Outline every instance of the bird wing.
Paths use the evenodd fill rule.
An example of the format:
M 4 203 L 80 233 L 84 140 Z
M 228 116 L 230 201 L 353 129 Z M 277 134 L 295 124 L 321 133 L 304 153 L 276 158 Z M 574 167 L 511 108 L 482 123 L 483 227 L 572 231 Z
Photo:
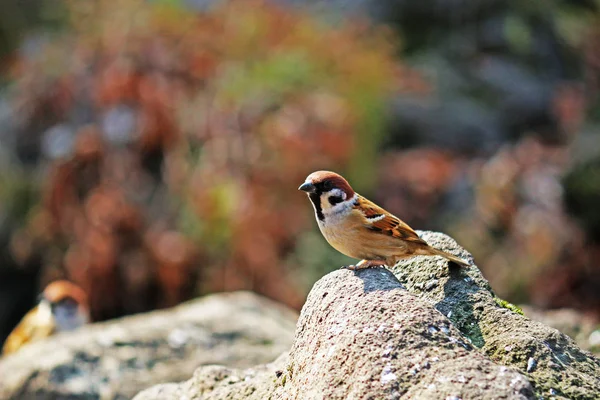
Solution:
M 54 326 L 51 321 L 40 321 L 38 314 L 38 307 L 37 307 L 27 313 L 20 322 L 13 330 L 7 338 L 2 349 L 2 354 L 8 354 L 16 351 L 25 344 L 51 335 L 54 330 Z
M 385 235 L 395 237 L 399 239 L 417 244 L 428 245 L 425 241 L 419 237 L 415 231 L 411 227 L 395 216 L 362 196 L 357 195 L 357 199 L 353 209 L 360 211 L 364 217 L 364 223 L 367 228 L 375 232 Z

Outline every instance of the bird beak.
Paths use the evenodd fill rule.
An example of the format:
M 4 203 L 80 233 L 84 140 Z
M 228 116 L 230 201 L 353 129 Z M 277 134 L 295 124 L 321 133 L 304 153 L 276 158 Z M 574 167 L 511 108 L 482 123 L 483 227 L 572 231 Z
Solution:
M 304 183 L 297 189 L 308 193 L 315 193 L 316 189 L 315 185 L 311 182 L 308 181 Z

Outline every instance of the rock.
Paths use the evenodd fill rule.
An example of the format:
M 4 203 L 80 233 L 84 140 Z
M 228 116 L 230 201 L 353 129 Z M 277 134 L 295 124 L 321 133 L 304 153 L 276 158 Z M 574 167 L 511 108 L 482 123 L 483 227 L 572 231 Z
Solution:
M 533 391 L 527 379 L 515 371 L 494 364 L 469 344 L 444 316 L 437 312 L 427 303 L 407 292 L 389 271 L 382 269 L 370 269 L 356 272 L 337 271 L 320 280 L 311 291 L 298 323 L 294 344 L 290 353 L 290 363 L 286 370 L 291 386 L 286 391 L 290 398 L 316 397 L 320 394 L 325 398 L 397 398 L 404 396 L 411 398 L 445 398 L 451 396 L 466 398 L 530 398 Z
M 597 318 L 592 315 L 583 313 L 574 309 L 564 309 L 547 310 L 538 308 L 531 306 L 523 306 L 522 309 L 526 316 L 535 321 L 538 321 L 544 324 L 557 329 L 572 338 L 580 348 L 592 352 L 596 357 L 600 357 L 600 342 L 594 339 L 600 334 L 600 330 L 597 329 L 600 323 Z
M 416 257 L 402 261 L 390 269 L 371 269 L 355 272 L 344 270 L 332 272 L 317 282 L 310 293 L 300 316 L 292 349 L 271 363 L 247 369 L 234 369 L 221 366 L 206 366 L 197 370 L 191 380 L 178 384 L 159 385 L 138 394 L 136 400 L 193 398 L 202 399 L 331 399 L 361 398 L 384 399 L 411 398 L 419 399 L 488 398 L 554 398 L 594 399 L 600 391 L 600 361 L 577 347 L 570 338 L 554 329 L 526 318 L 518 308 L 498 299 L 475 266 L 465 269 L 449 266 L 441 257 Z M 434 246 L 471 260 L 471 256 L 446 234 L 421 232 L 422 237 Z
M 507 304 L 496 297 L 487 282 L 476 267 L 466 269 L 448 268 L 446 261 L 439 257 L 421 257 L 401 261 L 392 270 L 401 283 L 412 293 L 427 301 L 448 318 L 472 344 L 479 348 L 497 364 L 516 368 L 532 382 L 537 396 L 547 398 L 550 394 L 555 398 L 596 399 L 600 390 L 600 361 L 591 354 L 578 348 L 572 339 L 555 329 L 501 306 Z M 431 232 L 418 232 L 430 245 L 471 260 L 472 256 L 447 235 Z M 428 283 L 434 280 L 438 283 L 433 287 L 429 287 Z
M 355 399 L 361 398 L 384 399 L 410 398 L 429 399 L 459 398 L 508 399 L 525 399 L 534 398 L 532 386 L 527 378 L 515 369 L 495 364 L 485 355 L 469 343 L 444 315 L 438 312 L 428 301 L 406 291 L 392 273 L 385 269 L 369 269 L 360 271 L 338 270 L 327 275 L 315 284 L 308 297 L 297 325 L 295 339 L 289 355 L 284 354 L 273 363 L 243 370 L 216 366 L 201 367 L 190 380 L 178 385 L 160 385 L 136 395 L 135 400 L 196 398 L 203 399 Z
M 234 367 L 245 367 L 271 361 L 290 348 L 297 315 L 287 308 L 248 292 L 217 294 L 184 304 L 169 310 L 158 311 L 104 323 L 93 324 L 77 331 L 58 335 L 47 340 L 31 344 L 14 354 L 0 360 L 0 399 L 121 399 L 130 398 L 139 391 L 157 383 L 187 379 L 199 365 L 218 363 Z

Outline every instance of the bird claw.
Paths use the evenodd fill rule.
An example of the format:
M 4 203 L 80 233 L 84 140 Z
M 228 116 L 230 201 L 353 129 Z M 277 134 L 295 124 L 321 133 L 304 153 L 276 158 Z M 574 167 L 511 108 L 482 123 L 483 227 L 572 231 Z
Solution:
M 385 263 L 381 261 L 367 260 L 361 260 L 360 262 L 355 265 L 342 266 L 340 269 L 347 269 L 353 271 L 354 271 L 371 268 L 375 268 L 377 267 L 381 268 L 385 268 Z

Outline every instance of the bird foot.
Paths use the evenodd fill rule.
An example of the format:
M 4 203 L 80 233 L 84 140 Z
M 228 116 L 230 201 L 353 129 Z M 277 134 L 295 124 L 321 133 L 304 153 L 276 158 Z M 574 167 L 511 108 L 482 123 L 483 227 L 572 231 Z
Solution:
M 370 268 L 376 267 L 380 267 L 384 268 L 386 266 L 384 261 L 370 260 L 361 260 L 360 262 L 355 265 L 342 266 L 341 269 L 347 269 L 353 271 Z

